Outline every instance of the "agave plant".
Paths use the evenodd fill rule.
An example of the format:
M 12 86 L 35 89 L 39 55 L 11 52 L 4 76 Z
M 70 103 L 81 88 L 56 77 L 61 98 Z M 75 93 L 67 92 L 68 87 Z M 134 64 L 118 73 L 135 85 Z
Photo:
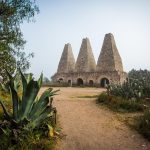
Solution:
M 12 124 L 15 124 L 16 128 L 20 128 L 33 129 L 40 126 L 44 120 L 48 118 L 48 117 L 52 117 L 56 112 L 56 108 L 53 108 L 52 105 L 52 97 L 56 94 L 58 90 L 54 91 L 52 90 L 54 89 L 50 88 L 43 92 L 39 99 L 37 96 L 42 84 L 43 75 L 42 73 L 38 81 L 34 81 L 33 77 L 30 74 L 27 80 L 20 70 L 19 69 L 20 77 L 21 75 L 22 89 L 22 94 L 20 97 L 18 94 L 18 84 L 20 84 L 15 81 L 15 77 L 13 77 L 7 72 L 9 79 L 9 84 L 8 84 L 10 91 L 11 98 L 13 106 L 12 107 L 13 111 L 12 114 L 8 113 L 8 112 L 3 102 L 4 100 L 3 101 L 0 97 L 0 103 L 3 109 L 4 115 L 5 120 L 6 120 Z

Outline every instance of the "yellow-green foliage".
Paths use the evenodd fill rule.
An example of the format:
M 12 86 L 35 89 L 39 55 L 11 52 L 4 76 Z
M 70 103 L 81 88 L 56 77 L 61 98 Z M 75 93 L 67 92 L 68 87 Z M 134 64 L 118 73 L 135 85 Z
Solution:
M 3 92 L 5 91 L 0 90 L 0 97 L 1 97 L 7 101 L 11 100 L 10 99 L 10 97 L 9 93 Z
M 6 92 L 2 90 L 0 90 L 0 97 L 5 100 L 4 103 L 8 109 L 8 112 L 11 112 L 12 110 L 12 103 L 11 102 L 9 93 Z M 1 116 L 3 111 L 1 106 L 0 108 L 0 116 Z

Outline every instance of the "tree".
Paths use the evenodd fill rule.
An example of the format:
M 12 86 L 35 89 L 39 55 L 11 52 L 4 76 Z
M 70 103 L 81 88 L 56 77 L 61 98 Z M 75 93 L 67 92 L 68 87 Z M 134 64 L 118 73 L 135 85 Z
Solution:
M 46 77 L 44 77 L 43 80 L 43 84 L 51 83 L 50 82 L 50 80 Z
M 7 79 L 6 74 L 5 70 L 6 72 L 6 68 L 12 75 L 14 71 L 16 66 L 16 61 L 14 57 L 9 53 L 7 51 L 3 51 L 1 52 L 0 53 L 0 76 L 2 77 L 3 81 L 6 81 Z
M 24 46 L 26 42 L 23 38 L 23 35 L 21 31 L 20 26 L 24 21 L 31 22 L 29 21 L 34 21 L 34 18 L 35 14 L 39 12 L 39 10 L 35 2 L 35 0 L 1 0 L 0 3 L 0 58 L 3 58 L 3 63 L 0 63 L 0 76 L 4 77 L 5 79 L 5 75 L 4 70 L 6 69 L 13 73 L 16 68 L 19 67 L 24 71 L 29 68 L 30 64 L 28 60 L 29 58 L 33 56 L 33 54 L 26 55 L 24 51 L 23 53 Z

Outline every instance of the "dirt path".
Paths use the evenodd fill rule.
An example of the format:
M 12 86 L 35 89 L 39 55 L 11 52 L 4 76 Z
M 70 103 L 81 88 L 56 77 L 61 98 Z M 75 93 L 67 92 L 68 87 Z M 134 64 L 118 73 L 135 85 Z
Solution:
M 142 137 L 136 132 L 129 129 L 124 123 L 119 121 L 114 113 L 103 107 L 96 105 L 95 100 L 90 98 L 78 98 L 78 96 L 93 95 L 100 93 L 103 89 L 89 88 L 61 88 L 60 95 L 56 96 L 54 104 L 57 108 L 59 116 L 59 120 L 62 128 L 62 132 L 66 135 L 66 138 L 62 139 L 61 143 L 58 144 L 57 149 L 60 150 L 146 150 L 150 150 L 150 143 Z

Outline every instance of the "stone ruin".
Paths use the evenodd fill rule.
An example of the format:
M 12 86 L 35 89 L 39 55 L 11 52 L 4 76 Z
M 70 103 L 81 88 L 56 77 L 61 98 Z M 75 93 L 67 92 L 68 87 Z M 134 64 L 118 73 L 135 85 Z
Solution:
M 85 86 L 95 86 L 104 87 L 108 84 L 113 84 L 111 83 L 117 84 L 121 84 L 126 80 L 127 76 L 127 75 L 123 70 L 123 66 L 121 58 L 115 43 L 114 36 L 110 33 L 106 34 L 104 40 L 100 54 L 96 65 L 95 59 L 92 50 L 89 39 L 87 38 L 83 39 L 82 42 L 80 50 L 76 62 L 72 51 L 71 44 L 65 44 L 63 52 L 58 66 L 57 73 L 56 73 L 51 77 L 53 82 L 59 82 L 68 83 L 71 87 L 72 85 Z

